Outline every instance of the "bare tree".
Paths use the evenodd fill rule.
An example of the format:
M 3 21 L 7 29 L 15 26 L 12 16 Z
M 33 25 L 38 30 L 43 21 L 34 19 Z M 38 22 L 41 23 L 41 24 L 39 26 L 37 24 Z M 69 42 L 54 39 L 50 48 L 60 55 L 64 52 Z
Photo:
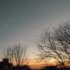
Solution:
M 52 31 L 46 31 L 43 35 L 42 33 L 41 40 L 41 41 L 38 45 L 39 50 L 41 54 L 40 55 L 40 56 L 42 59 L 47 58 L 53 58 L 57 60 L 59 64 L 64 65 L 66 63 L 70 63 L 70 25 L 68 24 L 62 24 L 64 25 L 59 25 L 58 28 L 54 29 L 54 31 L 50 32 Z
M 5 54 L 5 58 L 7 58 L 11 61 L 10 62 L 14 59 L 17 65 L 19 65 L 24 61 L 25 61 L 26 54 L 27 48 L 25 47 L 21 47 L 21 45 L 15 45 L 12 47 L 8 47 Z
M 5 52 L 5 49 L 4 52 L 4 58 L 10 59 L 8 60 L 11 62 L 13 58 L 13 52 L 12 47 L 8 47 Z

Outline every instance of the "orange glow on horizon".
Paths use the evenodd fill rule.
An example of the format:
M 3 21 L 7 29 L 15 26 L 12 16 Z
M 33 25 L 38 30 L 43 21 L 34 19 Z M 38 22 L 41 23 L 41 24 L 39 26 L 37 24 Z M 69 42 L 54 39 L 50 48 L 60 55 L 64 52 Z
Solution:
M 21 65 L 26 64 L 31 66 L 32 65 L 44 65 L 42 64 L 51 65 L 56 65 L 56 63 L 54 59 L 48 60 L 48 62 L 46 61 L 38 61 L 34 59 L 28 59 L 20 64 L 23 64 Z M 15 60 L 12 60 L 12 63 L 15 65 L 17 65 Z
M 36 60 L 32 59 L 30 59 L 28 66 L 29 64 L 29 66 L 34 68 L 35 67 L 39 68 L 45 66 L 52 66 L 50 65 L 55 66 L 56 64 L 56 63 L 54 59 L 49 60 L 49 62 L 45 61 L 44 63 L 44 61 L 38 62 Z

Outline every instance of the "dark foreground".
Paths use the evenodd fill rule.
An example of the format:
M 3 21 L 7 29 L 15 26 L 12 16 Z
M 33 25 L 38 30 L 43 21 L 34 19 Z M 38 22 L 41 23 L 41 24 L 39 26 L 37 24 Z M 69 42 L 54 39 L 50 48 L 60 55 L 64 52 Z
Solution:
M 1 63 L 0 61 L 0 70 L 70 70 L 70 67 L 63 67 L 51 66 L 46 66 L 41 69 L 31 69 L 28 65 L 20 66 L 12 66 L 14 65 L 10 63 L 9 64 L 8 59 L 4 59 Z

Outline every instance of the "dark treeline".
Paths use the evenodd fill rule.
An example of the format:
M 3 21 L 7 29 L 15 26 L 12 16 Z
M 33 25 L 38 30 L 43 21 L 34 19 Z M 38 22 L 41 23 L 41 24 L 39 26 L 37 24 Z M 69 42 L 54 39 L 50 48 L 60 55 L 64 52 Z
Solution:
M 46 66 L 41 69 L 42 70 L 70 70 L 70 67 L 64 67 L 52 66 Z
M 29 66 L 27 65 L 20 66 L 16 65 L 18 66 L 13 66 L 13 64 L 8 62 L 10 61 L 9 60 L 5 58 L 5 60 L 4 58 L 2 62 L 0 62 L 0 70 L 31 70 Z

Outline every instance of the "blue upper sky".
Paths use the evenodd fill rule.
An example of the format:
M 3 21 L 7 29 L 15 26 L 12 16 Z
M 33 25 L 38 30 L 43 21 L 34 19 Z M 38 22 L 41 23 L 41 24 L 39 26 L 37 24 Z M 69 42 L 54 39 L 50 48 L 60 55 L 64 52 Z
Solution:
M 65 21 L 70 20 L 70 0 L 0 0 L 0 49 L 4 49 L 5 48 L 9 45 L 10 46 L 11 44 L 15 44 L 15 42 L 21 43 L 21 42 L 26 45 L 30 47 L 28 48 L 31 49 L 36 46 L 36 43 L 40 37 L 40 35 L 48 26 L 52 25 L 56 26 L 60 23 L 63 23 Z

